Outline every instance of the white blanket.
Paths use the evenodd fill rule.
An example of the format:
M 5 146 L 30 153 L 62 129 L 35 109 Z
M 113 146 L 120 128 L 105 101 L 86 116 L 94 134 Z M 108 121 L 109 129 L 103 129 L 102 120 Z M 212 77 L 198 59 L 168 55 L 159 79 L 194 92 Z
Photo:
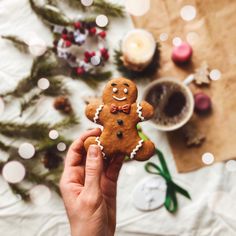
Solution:
M 132 201 L 132 191 L 138 182 L 148 175 L 144 170 L 144 163 L 132 161 L 123 165 L 118 183 L 117 236 L 139 235 L 146 236 L 150 235 L 189 236 L 231 236 L 236 235 L 236 205 L 235 201 L 236 195 L 236 189 L 235 185 L 236 173 L 227 171 L 223 163 L 219 163 L 188 174 L 177 174 L 174 161 L 164 133 L 157 132 L 148 122 L 147 122 L 141 126 L 149 136 L 163 152 L 174 179 L 178 183 L 189 191 L 192 197 L 191 201 L 179 195 L 179 212 L 174 215 L 169 214 L 164 207 L 151 212 L 141 212 L 134 208 Z M 32 204 L 26 204 L 12 194 L 6 182 L 0 177 L 0 236 L 65 236 L 70 235 L 68 222 L 61 199 L 55 193 L 45 206 L 36 206 Z M 52 37 L 49 30 L 45 26 L 31 10 L 27 0 L 0 0 L 0 35 L 6 35 L 11 34 L 26 38 L 36 32 L 47 44 L 52 44 Z M 0 92 L 12 89 L 18 81 L 29 73 L 32 61 L 31 56 L 20 53 L 7 41 L 0 39 L 0 50 L 1 54 L 0 67 Z M 73 105 L 81 118 L 81 126 L 72 134 L 72 138 L 79 136 L 86 128 L 96 126 L 85 118 L 83 114 L 84 106 L 82 98 L 89 95 L 94 95 L 94 91 L 81 81 L 72 81 L 68 79 L 67 86 L 73 91 Z M 33 121 L 39 117 L 43 120 L 57 120 L 61 118 L 52 107 L 52 99 L 41 99 L 39 107 L 33 115 L 30 110 L 23 116 L 22 120 Z M 109 35 L 110 47 L 115 47 L 124 34 L 132 27 L 130 19 L 118 20 L 111 25 Z M 11 106 L 7 107 L 6 111 L 0 119 L 15 119 L 19 114 L 18 102 L 13 102 Z M 7 158 L 4 154 L 0 152 L 0 158 Z M 101 86 L 95 93 L 101 93 Z M 152 161 L 158 162 L 155 156 Z M 77 15 L 76 11 L 70 14 Z M 140 82 L 139 87 L 143 87 Z

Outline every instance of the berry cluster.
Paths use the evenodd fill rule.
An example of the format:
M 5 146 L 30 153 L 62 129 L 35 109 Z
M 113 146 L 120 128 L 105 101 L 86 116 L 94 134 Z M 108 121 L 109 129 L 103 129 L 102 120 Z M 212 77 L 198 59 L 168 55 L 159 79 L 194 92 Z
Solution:
M 54 42 L 54 46 L 57 53 L 58 57 L 65 59 L 74 70 L 77 75 L 81 76 L 98 66 L 103 66 L 108 59 L 109 59 L 109 55 L 108 50 L 105 46 L 106 31 L 102 30 L 96 26 L 96 22 L 84 22 L 78 21 L 74 23 L 73 27 L 63 28 L 57 36 L 57 38 Z M 84 58 L 78 58 L 73 51 L 73 46 L 80 47 L 85 43 L 88 37 L 96 37 L 99 42 L 100 49 L 96 51 L 84 51 Z

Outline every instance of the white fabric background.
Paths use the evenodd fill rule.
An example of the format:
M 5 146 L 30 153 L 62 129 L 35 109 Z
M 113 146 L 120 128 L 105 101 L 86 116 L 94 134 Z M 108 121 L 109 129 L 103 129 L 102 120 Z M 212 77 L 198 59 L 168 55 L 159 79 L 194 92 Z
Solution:
M 180 209 L 176 215 L 169 214 L 164 207 L 151 212 L 142 212 L 135 209 L 132 203 L 132 192 L 137 183 L 149 175 L 143 170 L 144 163 L 134 162 L 125 163 L 122 168 L 118 184 L 117 231 L 116 236 L 129 236 L 138 235 L 147 236 L 151 235 L 174 236 L 231 236 L 236 235 L 236 205 L 235 200 L 236 194 L 235 179 L 236 173 L 229 173 L 222 162 L 188 174 L 177 174 L 174 161 L 164 133 L 155 130 L 147 121 L 142 126 L 144 130 L 149 136 L 164 153 L 169 167 L 175 181 L 187 189 L 192 197 L 192 202 L 178 195 Z M 0 235 L 7 236 L 65 236 L 70 235 L 68 222 L 61 199 L 55 194 L 45 206 L 36 206 L 32 204 L 26 204 L 11 193 L 6 182 L 0 176 Z M 51 44 L 52 37 L 49 31 L 31 10 L 27 0 L 0 0 L 0 35 L 12 34 L 27 38 L 34 32 L 40 36 L 47 44 Z M 0 39 L 0 92 L 13 88 L 19 80 L 28 74 L 32 61 L 32 57 L 19 52 L 7 41 Z M 84 105 L 80 98 L 90 95 L 100 94 L 102 85 L 95 92 L 81 81 L 72 81 L 68 79 L 65 84 L 73 91 L 73 105 L 81 118 L 81 124 L 74 132 L 68 131 L 73 138 L 79 136 L 81 132 L 94 125 L 83 116 Z M 41 99 L 36 112 L 28 111 L 21 119 L 30 122 L 39 118 L 43 121 L 61 119 L 52 107 L 52 99 Z M 109 38 L 110 46 L 114 48 L 122 37 L 132 26 L 131 21 L 128 19 L 115 21 L 110 28 Z M 19 114 L 18 104 L 14 101 L 6 110 L 0 119 L 15 119 Z M 0 158 L 6 158 L 5 154 L 0 152 Z M 142 92 L 143 87 L 140 81 L 139 88 Z M 77 15 L 76 11 L 70 14 Z M 49 109 L 40 109 L 45 106 Z M 155 156 L 152 161 L 157 161 Z

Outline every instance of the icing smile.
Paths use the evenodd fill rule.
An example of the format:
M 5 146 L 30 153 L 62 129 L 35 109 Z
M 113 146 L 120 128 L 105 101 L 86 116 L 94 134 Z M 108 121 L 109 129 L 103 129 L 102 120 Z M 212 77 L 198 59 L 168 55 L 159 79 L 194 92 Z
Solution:
M 113 94 L 113 98 L 116 100 L 121 101 L 126 100 L 126 97 L 123 97 L 119 98 L 114 95 Z

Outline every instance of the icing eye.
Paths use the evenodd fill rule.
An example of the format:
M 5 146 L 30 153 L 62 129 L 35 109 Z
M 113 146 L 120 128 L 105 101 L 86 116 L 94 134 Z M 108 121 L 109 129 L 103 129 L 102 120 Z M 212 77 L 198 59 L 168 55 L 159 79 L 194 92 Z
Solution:
M 116 88 L 111 89 L 113 90 L 113 93 L 115 93 L 119 90 Z
M 125 95 L 126 94 L 128 93 L 128 89 L 126 87 L 124 90 Z

